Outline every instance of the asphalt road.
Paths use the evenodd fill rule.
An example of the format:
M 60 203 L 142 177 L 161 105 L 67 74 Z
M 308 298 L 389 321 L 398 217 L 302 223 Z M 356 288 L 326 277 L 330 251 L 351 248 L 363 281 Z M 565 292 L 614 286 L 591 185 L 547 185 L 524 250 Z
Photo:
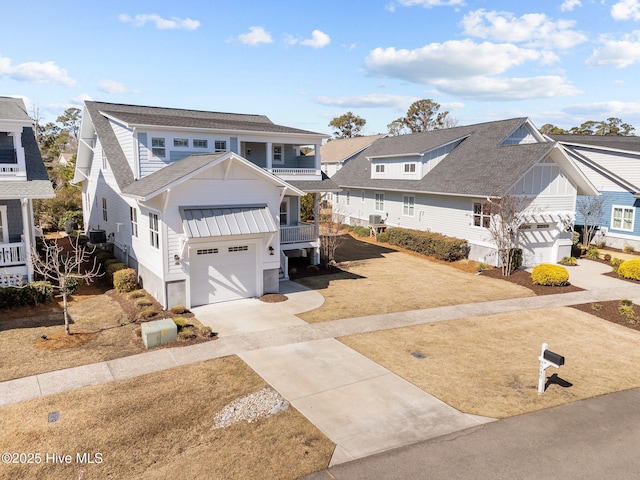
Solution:
M 501 420 L 416 444 L 336 466 L 303 478 L 307 480 L 433 479 L 444 480 L 469 479 L 512 480 L 527 479 L 596 480 L 640 479 L 640 389 L 634 389 Z

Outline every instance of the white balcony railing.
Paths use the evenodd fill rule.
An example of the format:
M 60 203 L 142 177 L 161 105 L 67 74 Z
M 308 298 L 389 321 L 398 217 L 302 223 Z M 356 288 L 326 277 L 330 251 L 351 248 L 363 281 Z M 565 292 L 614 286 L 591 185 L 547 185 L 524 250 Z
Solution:
M 267 170 L 276 175 L 290 175 L 294 176 L 298 175 L 311 176 L 321 176 L 321 170 L 313 168 L 272 168 Z
M 288 244 L 306 242 L 312 242 L 318 240 L 318 231 L 315 224 L 301 223 L 297 226 L 282 226 L 280 236 L 280 244 Z
M 0 244 L 0 267 L 19 265 L 26 263 L 26 251 L 25 244 L 21 242 L 14 243 Z

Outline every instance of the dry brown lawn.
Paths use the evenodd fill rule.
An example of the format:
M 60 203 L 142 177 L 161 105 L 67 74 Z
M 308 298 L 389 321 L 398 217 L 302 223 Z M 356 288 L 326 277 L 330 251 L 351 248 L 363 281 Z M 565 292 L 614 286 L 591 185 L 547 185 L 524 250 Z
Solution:
M 298 282 L 319 292 L 325 297 L 325 303 L 318 309 L 297 315 L 309 323 L 328 321 L 338 319 L 459 304 L 532 296 L 533 292 L 527 288 L 511 284 L 507 282 L 461 271 L 449 265 L 435 262 L 423 257 L 402 252 L 383 253 L 378 257 L 342 263 L 345 272 L 333 274 L 302 278 Z
M 346 337 L 339 340 L 462 412 L 496 418 L 503 418 L 613 392 L 640 387 L 640 348 L 640 333 L 568 307 L 469 318 Z M 537 392 L 540 347 L 545 342 L 549 344 L 549 349 L 565 356 L 566 364 L 559 369 L 547 368 L 547 377 L 555 376 L 573 385 L 565 386 L 551 382 L 543 396 Z M 424 359 L 415 358 L 411 352 L 418 352 L 424 355 Z
M 244 422 L 222 429 L 212 429 L 215 413 L 237 398 L 257 391 L 266 386 L 265 382 L 237 357 L 227 357 L 130 379 L 40 398 L 0 408 L 0 452 L 41 452 L 42 463 L 22 466 L 0 465 L 0 479 L 36 478 L 59 479 L 78 479 L 82 470 L 84 479 L 109 478 L 148 479 L 190 478 L 251 479 L 261 478 L 295 479 L 327 467 L 335 445 L 292 407 L 285 411 L 251 424 Z M 76 462 L 76 452 L 102 455 L 102 464 L 81 465 Z M 45 463 L 46 452 L 71 455 L 73 460 L 70 465 Z M 55 423 L 48 423 L 49 412 L 60 412 L 60 419 Z

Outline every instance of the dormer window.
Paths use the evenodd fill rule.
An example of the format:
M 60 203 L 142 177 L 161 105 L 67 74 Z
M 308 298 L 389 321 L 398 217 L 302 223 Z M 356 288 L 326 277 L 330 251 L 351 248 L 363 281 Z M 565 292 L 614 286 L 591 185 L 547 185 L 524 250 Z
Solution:
M 385 165 L 383 164 L 377 164 L 379 165 L 375 165 L 375 173 L 382 174 L 385 172 Z
M 152 138 L 152 154 L 158 157 L 166 157 L 165 138 Z
M 416 172 L 416 163 L 405 163 L 404 166 L 404 173 L 407 174 L 412 174 Z

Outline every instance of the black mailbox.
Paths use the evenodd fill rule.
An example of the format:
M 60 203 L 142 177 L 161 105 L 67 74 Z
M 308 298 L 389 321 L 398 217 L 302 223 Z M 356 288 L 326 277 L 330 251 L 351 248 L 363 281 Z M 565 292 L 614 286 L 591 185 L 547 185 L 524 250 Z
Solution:
M 565 357 L 558 354 L 548 350 L 545 350 L 543 354 L 543 358 L 548 361 L 558 366 L 560 366 L 564 365 L 565 361 Z

